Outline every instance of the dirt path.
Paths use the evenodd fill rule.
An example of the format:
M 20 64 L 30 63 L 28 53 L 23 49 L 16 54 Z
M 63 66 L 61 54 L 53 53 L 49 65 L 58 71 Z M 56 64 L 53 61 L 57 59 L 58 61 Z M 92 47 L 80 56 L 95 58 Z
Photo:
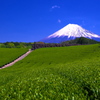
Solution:
M 3 66 L 3 67 L 0 68 L 1 69 L 12 66 L 13 65 L 17 62 L 21 60 L 26 57 L 26 56 L 32 52 L 32 50 L 30 50 L 24 54 L 12 62 L 8 64 Z

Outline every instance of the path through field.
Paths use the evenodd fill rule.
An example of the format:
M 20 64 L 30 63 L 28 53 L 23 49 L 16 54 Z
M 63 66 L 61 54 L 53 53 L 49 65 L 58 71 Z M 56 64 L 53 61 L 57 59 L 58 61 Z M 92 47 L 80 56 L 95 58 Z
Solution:
M 12 65 L 26 57 L 26 56 L 32 52 L 32 50 L 30 50 L 24 54 L 12 62 L 8 64 L 3 66 L 3 67 L 0 68 L 1 69 L 12 66 Z

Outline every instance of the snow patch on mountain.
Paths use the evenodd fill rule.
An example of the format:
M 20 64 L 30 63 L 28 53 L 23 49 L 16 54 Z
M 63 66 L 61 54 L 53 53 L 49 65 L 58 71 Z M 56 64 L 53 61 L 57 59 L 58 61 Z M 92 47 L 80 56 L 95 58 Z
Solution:
M 84 37 L 92 39 L 93 38 L 100 38 L 100 36 L 89 31 L 76 24 L 69 24 L 67 25 L 63 28 L 59 30 L 53 34 L 47 37 L 49 39 L 50 38 L 54 38 L 59 37 L 57 38 L 62 37 L 63 37 L 67 36 L 68 38 L 73 37 Z

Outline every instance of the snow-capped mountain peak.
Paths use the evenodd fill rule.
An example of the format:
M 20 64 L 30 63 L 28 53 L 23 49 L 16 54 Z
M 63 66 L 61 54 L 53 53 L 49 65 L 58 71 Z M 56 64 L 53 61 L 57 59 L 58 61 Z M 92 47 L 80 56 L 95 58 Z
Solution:
M 63 28 L 59 30 L 53 34 L 47 37 L 48 38 L 54 38 L 59 37 L 63 37 L 67 36 L 68 38 L 73 37 L 81 37 L 92 38 L 92 37 L 96 38 L 100 38 L 100 36 L 93 33 L 87 30 L 86 30 L 80 26 L 76 24 L 69 24 L 67 25 Z
M 76 24 L 69 24 L 67 25 L 61 29 L 54 33 L 45 38 L 46 39 L 41 40 L 42 42 L 49 43 L 60 43 L 64 41 L 72 40 L 79 37 L 83 37 L 91 39 L 98 41 L 100 41 L 100 36 L 89 31 Z

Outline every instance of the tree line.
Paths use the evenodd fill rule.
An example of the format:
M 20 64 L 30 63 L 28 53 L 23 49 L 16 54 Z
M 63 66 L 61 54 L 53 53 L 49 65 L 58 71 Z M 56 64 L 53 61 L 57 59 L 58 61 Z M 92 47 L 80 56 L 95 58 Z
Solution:
M 0 48 L 32 48 L 32 44 L 34 43 L 29 42 L 31 43 L 19 42 L 6 42 L 4 43 L 0 43 Z
M 53 47 L 62 47 L 67 46 L 78 45 L 89 44 L 93 44 L 100 43 L 100 42 L 98 42 L 94 40 L 82 37 L 78 38 L 77 38 L 73 40 L 61 42 L 62 43 L 51 43 L 37 42 L 32 43 L 32 42 L 27 43 L 25 42 L 10 42 L 0 43 L 0 48 L 29 48 L 33 50 L 40 48 Z
M 38 42 L 34 42 L 33 47 L 32 45 L 32 50 L 39 49 L 40 48 L 53 47 L 62 47 L 75 45 L 77 44 L 69 44 L 57 43 L 50 43 Z
M 78 45 L 82 45 L 93 44 L 100 43 L 100 42 L 90 39 L 83 37 L 79 37 L 81 38 L 77 38 L 73 40 L 66 41 L 59 43 L 50 43 L 38 42 L 34 42 L 33 47 L 32 45 L 32 50 L 38 49 L 39 48 L 52 47 L 62 47 L 67 46 Z

